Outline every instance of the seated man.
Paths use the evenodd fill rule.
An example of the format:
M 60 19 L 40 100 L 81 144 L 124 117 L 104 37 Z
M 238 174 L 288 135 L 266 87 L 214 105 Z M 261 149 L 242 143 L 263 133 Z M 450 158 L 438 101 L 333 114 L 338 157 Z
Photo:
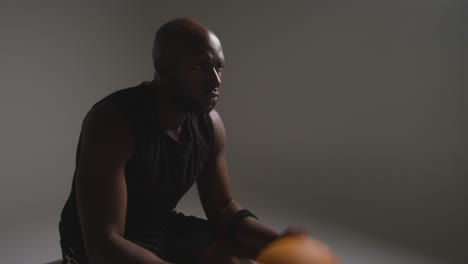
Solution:
M 219 39 L 209 30 L 195 21 L 183 18 L 168 22 L 157 31 L 154 43 L 153 54 L 155 77 L 153 81 L 115 92 L 95 104 L 84 119 L 77 151 L 76 166 L 71 193 L 63 209 L 59 226 L 64 263 L 117 263 L 140 264 L 177 263 L 236 263 L 237 257 L 253 259 L 265 245 L 282 236 L 259 222 L 251 212 L 242 208 L 232 197 L 225 154 L 225 131 L 221 118 L 214 108 L 218 100 L 224 57 Z M 181 198 L 195 182 L 208 220 L 176 213 L 174 209 Z M 303 233 L 303 231 L 289 231 L 284 234 Z

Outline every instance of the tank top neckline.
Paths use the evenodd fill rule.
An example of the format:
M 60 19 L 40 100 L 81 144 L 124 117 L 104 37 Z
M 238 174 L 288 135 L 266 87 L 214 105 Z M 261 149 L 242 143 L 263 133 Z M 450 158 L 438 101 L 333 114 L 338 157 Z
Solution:
M 150 115 L 152 115 L 152 119 L 156 124 L 156 126 L 165 139 L 177 146 L 182 147 L 191 145 L 193 138 L 193 132 L 191 128 L 191 113 L 187 113 L 186 117 L 182 124 L 182 130 L 181 134 L 184 135 L 180 138 L 184 138 L 178 140 L 170 136 L 166 130 L 161 127 L 156 104 L 156 100 L 151 101 L 151 98 L 155 98 L 157 95 L 155 89 L 157 88 L 152 85 L 157 85 L 152 82 L 148 81 L 147 82 L 143 82 L 148 94 L 147 93 L 146 107 L 148 110 Z

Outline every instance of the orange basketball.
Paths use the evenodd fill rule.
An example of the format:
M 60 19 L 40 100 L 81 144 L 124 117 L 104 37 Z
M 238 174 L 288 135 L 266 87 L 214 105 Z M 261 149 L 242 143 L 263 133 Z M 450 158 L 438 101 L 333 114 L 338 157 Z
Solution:
M 319 241 L 310 239 L 305 236 L 288 236 L 276 240 L 269 244 L 261 251 L 256 260 L 257 261 L 264 264 L 339 264 L 338 259 L 333 255 L 331 251 L 326 245 Z

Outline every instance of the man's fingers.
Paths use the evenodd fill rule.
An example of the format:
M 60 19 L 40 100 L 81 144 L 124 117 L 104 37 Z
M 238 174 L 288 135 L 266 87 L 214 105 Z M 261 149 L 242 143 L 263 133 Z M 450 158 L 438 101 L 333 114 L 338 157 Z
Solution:
M 306 227 L 290 227 L 286 230 L 284 234 L 287 235 L 302 235 L 307 236 L 309 232 L 310 228 L 309 226 L 304 226 Z

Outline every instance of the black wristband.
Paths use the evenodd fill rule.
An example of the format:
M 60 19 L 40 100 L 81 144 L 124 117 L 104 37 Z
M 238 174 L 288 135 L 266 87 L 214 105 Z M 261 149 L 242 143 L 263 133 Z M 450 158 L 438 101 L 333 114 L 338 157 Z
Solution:
M 247 217 L 252 217 L 258 220 L 258 219 L 253 213 L 246 209 L 242 209 L 236 213 L 228 220 L 227 229 L 227 236 L 232 239 L 237 240 L 236 236 L 238 228 L 242 220 Z

